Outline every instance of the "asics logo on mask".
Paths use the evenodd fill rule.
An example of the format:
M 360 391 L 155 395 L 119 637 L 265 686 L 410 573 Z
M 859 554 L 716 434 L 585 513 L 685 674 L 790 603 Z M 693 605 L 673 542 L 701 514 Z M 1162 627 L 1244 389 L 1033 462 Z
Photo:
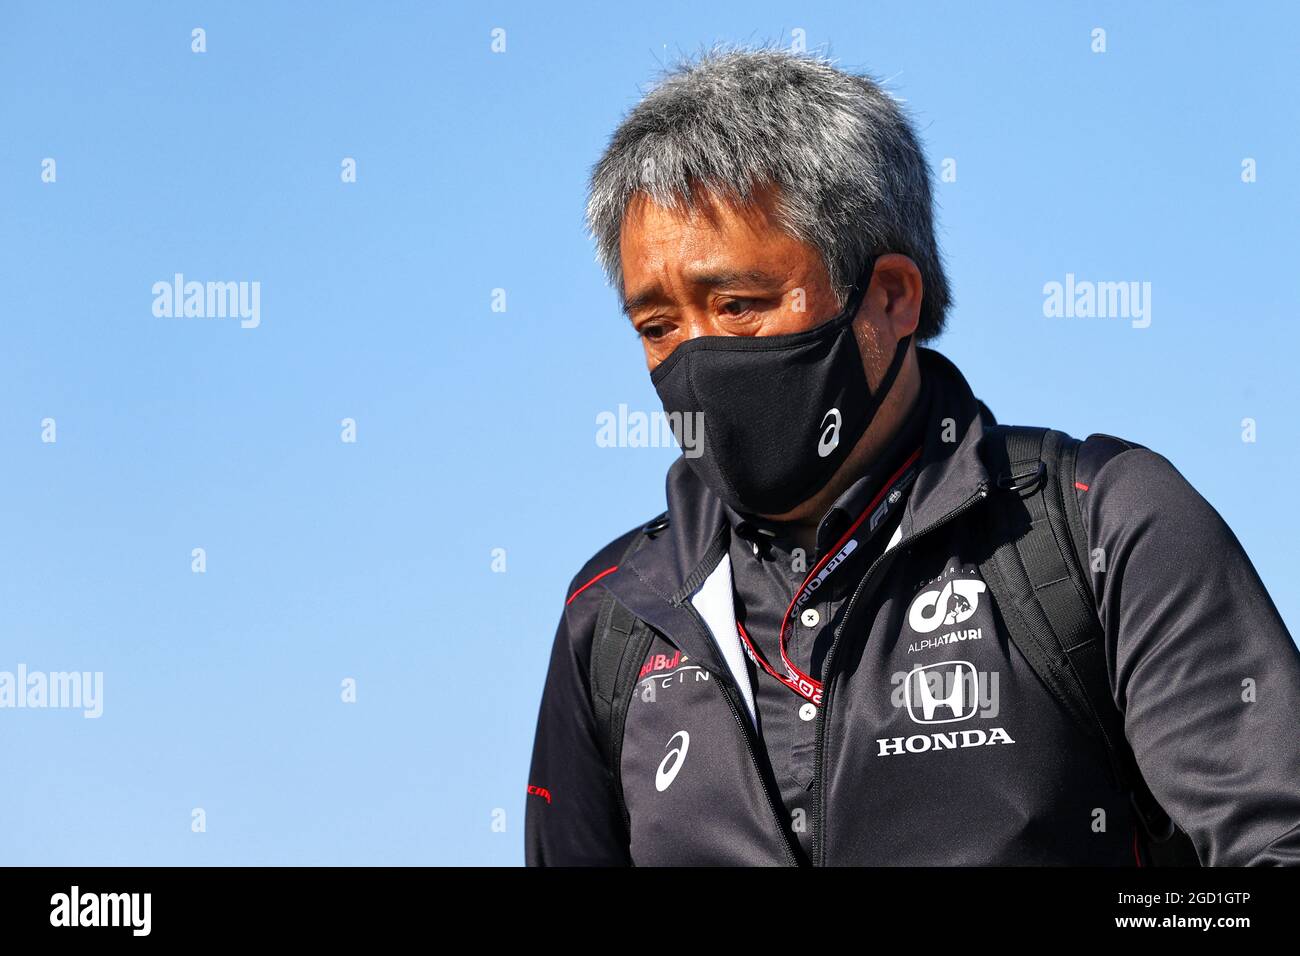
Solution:
M 824 417 L 821 426 L 823 430 L 818 445 L 818 453 L 819 457 L 825 458 L 835 450 L 839 443 L 839 437 L 842 420 L 841 414 L 838 408 L 831 408 Z M 828 427 L 827 421 L 833 417 L 834 419 Z

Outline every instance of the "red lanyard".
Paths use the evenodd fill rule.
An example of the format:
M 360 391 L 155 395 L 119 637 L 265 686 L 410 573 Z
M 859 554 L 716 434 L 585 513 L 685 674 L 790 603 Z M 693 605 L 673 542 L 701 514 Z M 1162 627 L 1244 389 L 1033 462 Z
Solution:
M 796 667 L 786 654 L 786 632 L 791 614 L 799 607 L 809 602 L 816 592 L 859 546 L 865 545 L 884 524 L 884 519 L 903 498 L 903 494 L 917 475 L 916 464 L 921 454 L 919 447 L 906 460 L 837 542 L 809 573 L 797 591 L 783 618 L 778 638 L 778 647 L 786 673 L 778 673 L 755 647 L 741 623 L 737 620 L 737 628 L 745 649 L 750 658 L 770 675 L 815 705 L 820 707 L 822 695 L 822 683 Z M 854 535 L 868 516 L 872 517 L 861 540 Z

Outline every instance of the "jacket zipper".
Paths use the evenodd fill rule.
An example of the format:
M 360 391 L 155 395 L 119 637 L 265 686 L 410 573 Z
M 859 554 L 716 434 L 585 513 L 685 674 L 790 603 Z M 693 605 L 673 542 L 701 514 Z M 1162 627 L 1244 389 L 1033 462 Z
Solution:
M 783 818 L 775 799 L 760 768 L 750 726 L 741 711 L 732 693 L 727 677 L 709 668 L 705 668 L 713 677 L 724 697 L 739 728 L 755 774 L 758 780 L 781 839 L 787 865 L 799 866 L 798 859 L 785 828 Z M 693 605 L 682 602 L 679 606 L 689 611 L 699 627 L 704 628 L 704 636 L 708 636 L 707 626 Z
M 987 482 L 981 482 L 976 492 L 955 508 L 920 531 L 901 541 L 875 559 L 855 589 L 836 630 L 823 665 L 823 689 L 822 706 L 818 708 L 815 753 L 816 791 L 812 857 L 815 865 L 824 866 L 826 849 L 822 835 L 825 813 L 824 749 L 826 728 L 831 700 L 830 691 L 834 674 L 832 667 L 835 651 L 856 603 L 875 573 L 887 560 L 891 560 L 906 547 L 910 547 L 917 541 L 949 523 L 988 496 Z
M 767 782 L 760 769 L 749 726 L 741 712 L 725 680 L 719 677 L 719 686 L 727 700 L 734 718 L 739 726 L 752 764 L 766 798 L 781 837 L 787 864 L 793 866 L 799 865 L 785 828 L 784 822 Z

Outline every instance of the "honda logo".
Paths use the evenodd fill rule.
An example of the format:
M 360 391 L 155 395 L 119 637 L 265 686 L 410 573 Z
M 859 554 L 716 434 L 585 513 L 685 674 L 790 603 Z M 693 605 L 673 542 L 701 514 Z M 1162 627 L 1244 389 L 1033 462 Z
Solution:
M 938 724 L 965 720 L 975 715 L 979 707 L 979 689 L 976 668 L 972 663 L 965 661 L 948 661 L 918 667 L 908 673 L 904 686 L 904 698 L 909 715 L 914 722 L 924 724 Z

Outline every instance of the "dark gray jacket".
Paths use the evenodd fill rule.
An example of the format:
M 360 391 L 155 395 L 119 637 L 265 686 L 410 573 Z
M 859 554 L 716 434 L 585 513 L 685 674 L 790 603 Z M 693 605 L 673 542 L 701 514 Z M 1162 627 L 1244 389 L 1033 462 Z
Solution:
M 794 864 L 791 826 L 814 827 L 815 862 L 828 865 L 1141 864 L 1146 856 L 1131 804 L 1111 783 L 1104 762 L 1016 649 L 977 567 L 980 492 L 991 480 L 977 448 L 991 417 L 947 359 L 921 348 L 922 373 L 939 386 L 918 475 L 902 518 L 902 536 L 851 613 L 823 679 L 826 690 L 813 819 L 790 821 L 779 804 L 752 723 L 752 695 L 730 605 L 727 523 L 720 503 L 678 459 L 667 476 L 669 526 L 618 565 L 636 530 L 608 544 L 575 576 L 555 641 L 540 708 L 527 798 L 526 859 L 530 865 Z M 1101 548 L 1106 569 L 1091 574 L 1112 691 L 1142 775 L 1164 809 L 1189 836 L 1203 865 L 1300 864 L 1300 655 L 1247 556 L 1219 515 L 1160 454 L 1116 438 L 1094 435 L 1082 444 L 1075 475 L 1090 553 Z M 627 714 L 620 777 L 631 825 L 626 830 L 596 738 L 588 681 L 588 661 L 598 607 L 606 591 L 654 629 L 654 640 Z M 957 720 L 935 721 L 934 699 L 907 675 L 959 673 L 965 668 L 979 675 L 979 709 Z M 956 593 L 963 597 L 952 624 L 935 628 L 913 609 Z M 958 442 L 942 442 L 937 425 L 947 418 L 957 423 Z

